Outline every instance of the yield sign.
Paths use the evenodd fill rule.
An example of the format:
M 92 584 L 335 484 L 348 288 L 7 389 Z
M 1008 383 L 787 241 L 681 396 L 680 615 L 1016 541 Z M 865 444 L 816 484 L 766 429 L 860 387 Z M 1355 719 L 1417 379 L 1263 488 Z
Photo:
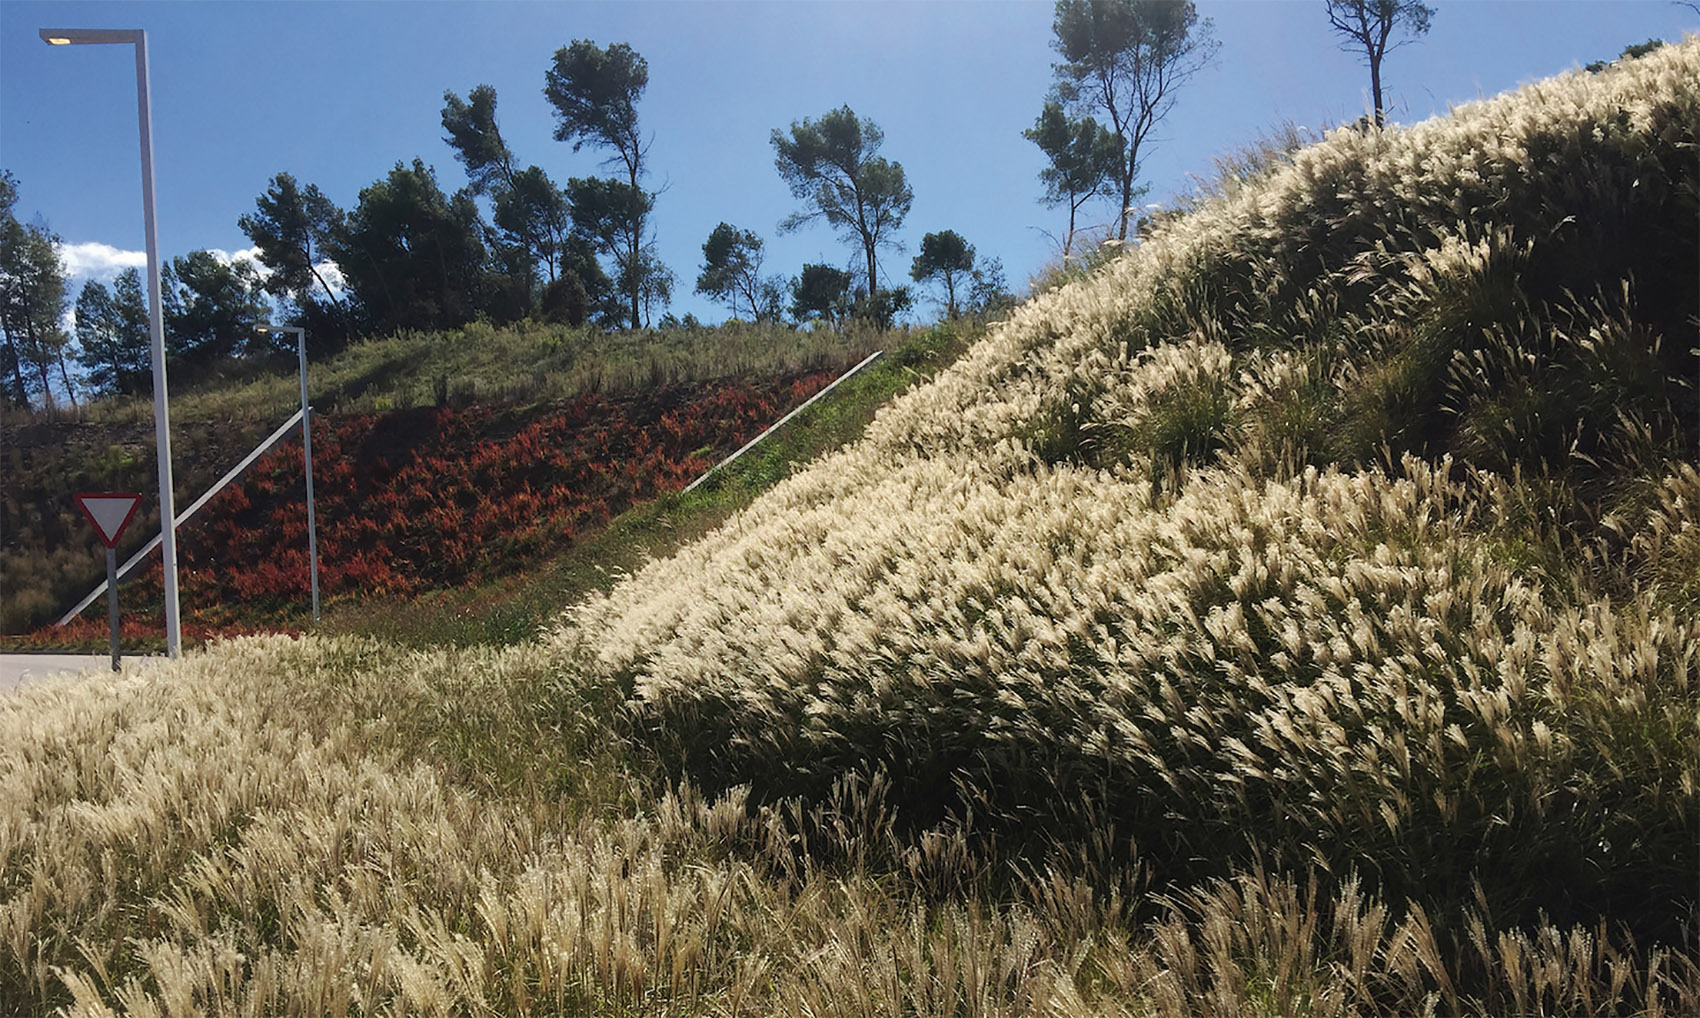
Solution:
M 93 525 L 108 548 L 114 548 L 123 531 L 136 513 L 142 498 L 139 493 L 81 493 L 74 496 L 74 501 Z

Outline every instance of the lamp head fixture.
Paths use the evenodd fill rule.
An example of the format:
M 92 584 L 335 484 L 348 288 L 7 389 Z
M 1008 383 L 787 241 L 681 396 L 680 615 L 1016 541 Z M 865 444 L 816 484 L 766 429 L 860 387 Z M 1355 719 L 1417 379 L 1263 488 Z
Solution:
M 143 29 L 39 29 L 39 37 L 50 45 L 59 46 L 86 44 L 106 44 L 139 43 L 146 37 Z

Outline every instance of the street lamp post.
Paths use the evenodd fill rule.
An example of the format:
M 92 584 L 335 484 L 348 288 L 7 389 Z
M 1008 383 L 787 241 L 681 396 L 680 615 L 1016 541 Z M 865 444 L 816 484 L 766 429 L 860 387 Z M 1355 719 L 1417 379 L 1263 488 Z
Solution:
M 259 333 L 294 334 L 297 344 L 301 394 L 302 422 L 310 563 L 311 598 L 314 622 L 320 621 L 319 568 L 316 535 L 315 504 L 313 486 L 310 421 L 311 409 L 308 400 L 307 366 L 304 329 L 299 326 L 258 326 Z
M 175 510 L 172 476 L 162 308 L 161 268 L 158 254 L 146 34 L 144 30 L 78 29 L 41 29 L 39 35 L 49 45 L 134 44 L 136 63 L 149 312 L 162 537 L 163 579 L 168 655 L 175 659 L 181 652 Z

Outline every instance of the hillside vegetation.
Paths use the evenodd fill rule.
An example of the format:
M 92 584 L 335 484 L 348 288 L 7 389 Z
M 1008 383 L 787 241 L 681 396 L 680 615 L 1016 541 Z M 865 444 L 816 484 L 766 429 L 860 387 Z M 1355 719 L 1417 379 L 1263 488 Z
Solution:
M 954 815 L 1054 839 L 1113 820 L 1160 883 L 1315 867 L 1431 909 L 1445 923 L 1472 904 L 1509 923 L 1624 921 L 1641 937 L 1679 938 L 1694 918 L 1700 677 L 1700 432 L 1694 44 L 1596 76 L 1572 74 L 1401 132 L 1338 132 L 1228 198 L 1164 225 L 1094 280 L 1032 301 L 945 377 L 885 411 L 862 443 L 789 481 L 730 525 L 578 610 L 556 638 L 634 699 L 640 722 L 673 767 L 715 788 L 750 782 L 758 796 L 823 796 L 846 772 L 889 779 L 891 800 L 919 824 Z
M 804 331 L 734 322 L 720 327 L 610 335 L 588 329 L 524 322 L 500 329 L 478 323 L 446 333 L 409 333 L 363 342 L 310 365 L 321 538 L 327 595 L 380 596 L 458 583 L 481 572 L 499 576 L 539 560 L 547 535 L 584 532 L 656 486 L 677 488 L 872 350 L 900 344 L 905 334 L 864 328 Z M 94 402 L 75 415 L 16 413 L 6 419 L 6 483 L 0 493 L 0 633 L 27 633 L 60 616 L 105 576 L 98 541 L 71 501 L 80 490 L 156 491 L 157 474 L 150 399 L 119 397 Z M 299 441 L 286 441 L 181 531 L 184 608 L 195 641 L 205 632 L 284 623 L 308 587 L 301 454 Z M 229 362 L 226 373 L 184 386 L 172 399 L 174 477 L 180 512 L 300 405 L 295 362 Z M 163 630 L 158 557 L 141 585 L 127 585 L 124 604 L 138 639 L 157 642 Z M 159 533 L 157 498 L 149 493 L 119 549 L 122 561 Z M 88 635 L 105 645 L 105 608 L 95 604 Z M 478 548 L 444 547 L 445 526 L 460 545 L 476 539 Z M 491 527 L 506 526 L 508 541 L 496 540 Z M 412 528 L 409 521 L 430 515 L 435 523 Z
M 891 402 L 859 440 L 788 478 L 711 533 L 571 608 L 542 642 L 507 649 L 409 652 L 357 639 L 241 639 L 134 677 L 35 691 L 0 704 L 0 991 L 76 1013 L 1005 1015 L 1693 1014 L 1700 1011 L 1700 469 L 1700 157 L 1700 39 L 1592 74 L 1571 73 L 1404 130 L 1338 131 L 1149 235 L 1094 275 L 1025 304 L 938 378 Z

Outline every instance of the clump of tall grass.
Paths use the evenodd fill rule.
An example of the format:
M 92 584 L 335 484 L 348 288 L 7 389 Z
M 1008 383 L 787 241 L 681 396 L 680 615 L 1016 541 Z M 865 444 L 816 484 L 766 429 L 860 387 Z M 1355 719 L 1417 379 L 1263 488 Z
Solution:
M 1108 1015 L 1446 1013 L 1689 1013 L 1700 1000 L 1700 969 L 1684 953 L 1637 950 L 1618 930 L 1551 923 L 1508 929 L 1477 904 L 1448 924 L 1418 907 L 1397 907 L 1350 876 L 1335 885 L 1252 869 L 1162 897 L 1150 894 L 1132 867 L 1109 874 L 1113 824 L 1032 863 L 1007 892 L 993 893 L 1000 848 L 964 814 L 914 830 L 903 824 L 887 777 L 840 779 L 822 799 L 756 803 L 744 787 L 711 798 L 611 760 L 596 748 L 623 738 L 622 710 L 533 648 L 404 654 L 370 641 L 272 638 L 236 640 L 135 675 L 32 688 L 0 705 L 0 996 L 11 1010 L 84 1016 L 684 1013 L 740 1015 Z M 1456 952 L 1438 927 L 1466 930 Z
M 1263 131 L 1251 141 L 1213 159 L 1213 172 L 1208 176 L 1194 175 L 1191 192 L 1179 197 L 1176 209 L 1159 210 L 1156 218 L 1160 223 L 1213 202 L 1233 198 L 1263 182 L 1278 168 L 1289 163 L 1294 153 L 1323 140 L 1322 135 L 1287 119 Z
M 980 779 L 1004 809 L 1068 822 L 1066 804 L 1100 789 L 1154 841 L 1146 849 L 1180 872 L 1250 854 L 1254 836 L 1282 846 L 1281 863 L 1370 867 L 1381 885 L 1464 900 L 1473 874 L 1492 882 L 1507 909 L 1598 911 L 1632 899 L 1649 919 L 1668 896 L 1685 894 L 1693 867 L 1695 689 L 1700 687 L 1700 625 L 1643 596 L 1624 606 L 1557 606 L 1497 561 L 1480 529 L 1505 488 L 1494 478 L 1449 482 L 1448 469 L 1407 460 L 1402 474 L 1310 472 L 1291 482 L 1256 482 L 1240 470 L 1196 471 L 1173 504 L 1154 509 L 1144 486 L 1069 469 L 1005 478 L 979 476 L 925 491 L 909 471 L 849 498 L 862 524 L 850 532 L 841 504 L 794 510 L 787 526 L 817 539 L 779 555 L 773 531 L 735 524 L 683 575 L 601 633 L 601 667 L 632 680 L 662 743 L 703 780 L 758 780 L 769 790 L 805 792 L 870 757 L 904 776 L 908 802 L 941 795 L 957 771 Z M 743 586 L 730 588 L 722 562 L 736 562 Z
M 1089 797 L 1127 824 L 1156 875 L 1185 884 L 1265 862 L 1289 874 L 1311 864 L 1457 920 L 1476 893 L 1510 924 L 1625 922 L 1642 938 L 1678 942 L 1693 919 L 1700 641 L 1690 582 L 1657 560 L 1662 548 L 1684 556 L 1694 512 L 1680 459 L 1699 442 L 1695 306 L 1700 43 L 1690 40 L 1599 75 L 1569 74 L 1401 131 L 1337 131 L 1189 215 L 1156 223 L 1139 249 L 1020 308 L 937 382 L 888 406 L 863 442 L 787 481 L 718 532 L 573 611 L 557 636 L 623 691 L 670 765 L 717 787 L 752 781 L 758 796 L 820 795 L 842 771 L 883 766 L 912 818 L 986 797 L 1008 830 L 1073 829 L 1070 804 Z M 1502 523 L 1529 505 L 1545 518 L 1519 536 Z

